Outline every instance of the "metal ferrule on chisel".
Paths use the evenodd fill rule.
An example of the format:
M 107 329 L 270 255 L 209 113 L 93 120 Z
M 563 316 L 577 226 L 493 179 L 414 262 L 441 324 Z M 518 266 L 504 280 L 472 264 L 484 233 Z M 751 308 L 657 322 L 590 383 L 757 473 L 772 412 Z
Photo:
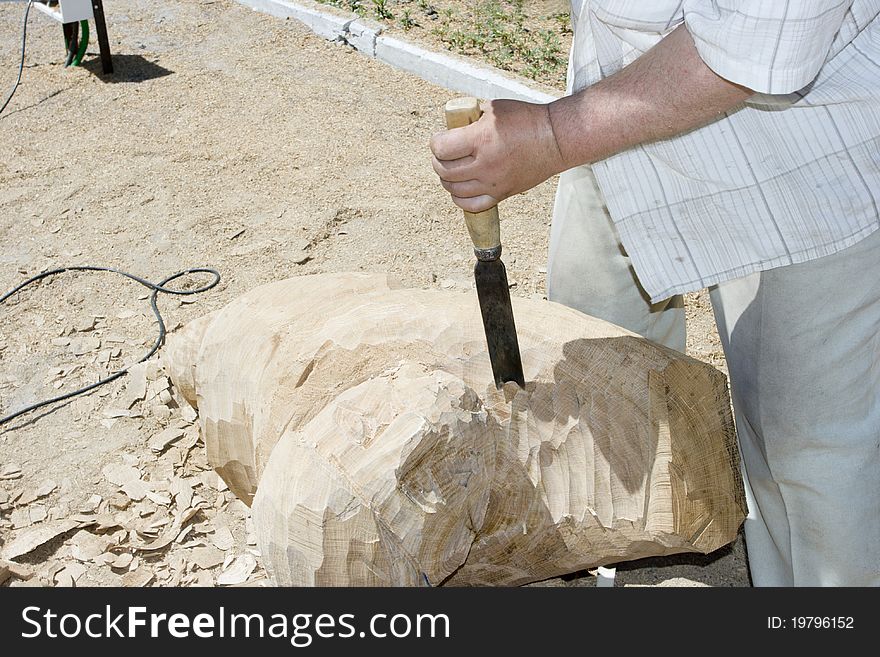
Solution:
M 475 255 L 479 261 L 488 262 L 500 259 L 503 246 L 499 245 L 498 246 L 485 249 L 478 248 L 474 248 Z

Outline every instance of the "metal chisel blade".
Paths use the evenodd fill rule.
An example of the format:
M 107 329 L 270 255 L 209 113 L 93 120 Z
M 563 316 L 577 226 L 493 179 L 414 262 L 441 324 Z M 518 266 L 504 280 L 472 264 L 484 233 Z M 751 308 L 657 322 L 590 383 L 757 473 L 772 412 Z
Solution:
M 474 274 L 491 364 L 496 385 L 499 389 L 506 381 L 514 381 L 521 387 L 525 387 L 522 365 L 505 267 L 500 259 L 489 261 L 478 260 L 475 266 Z

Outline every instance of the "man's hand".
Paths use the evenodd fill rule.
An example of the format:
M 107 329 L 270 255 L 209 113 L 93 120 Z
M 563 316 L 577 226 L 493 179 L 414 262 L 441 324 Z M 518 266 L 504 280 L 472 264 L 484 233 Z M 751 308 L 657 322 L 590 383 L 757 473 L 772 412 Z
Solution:
M 469 212 L 479 212 L 497 205 L 500 201 L 529 189 L 567 168 L 563 162 L 550 121 L 548 106 L 510 100 L 497 100 L 483 105 L 484 114 L 479 121 L 468 126 L 436 134 L 432 137 L 430 146 L 434 155 L 433 166 L 445 189 L 449 191 L 455 204 Z
M 488 209 L 509 196 L 523 192 L 565 169 L 598 161 L 643 143 L 672 137 L 710 122 L 743 103 L 754 92 L 719 77 L 702 60 L 686 27 L 682 24 L 658 44 L 622 70 L 579 92 L 544 105 L 505 100 L 485 104 L 483 118 L 470 126 L 437 134 L 431 140 L 435 170 L 459 207 L 474 212 Z

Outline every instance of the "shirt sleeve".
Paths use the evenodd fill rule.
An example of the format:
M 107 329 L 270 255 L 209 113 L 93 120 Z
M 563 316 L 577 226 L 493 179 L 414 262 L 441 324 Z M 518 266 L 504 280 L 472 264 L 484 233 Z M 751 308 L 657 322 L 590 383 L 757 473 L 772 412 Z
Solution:
M 801 89 L 814 80 L 829 54 L 832 43 L 842 24 L 853 0 L 683 0 L 684 20 L 701 58 L 719 76 L 757 92 L 768 94 L 787 94 Z

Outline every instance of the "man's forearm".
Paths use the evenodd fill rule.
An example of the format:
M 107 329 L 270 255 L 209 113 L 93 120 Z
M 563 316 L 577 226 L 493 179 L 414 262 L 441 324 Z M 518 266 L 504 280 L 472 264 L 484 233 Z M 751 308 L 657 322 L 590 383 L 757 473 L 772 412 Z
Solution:
M 529 189 L 566 169 L 600 160 L 643 143 L 674 136 L 710 122 L 747 99 L 753 92 L 720 78 L 702 61 L 686 28 L 681 25 L 656 46 L 619 72 L 576 94 L 545 105 L 506 100 L 493 101 L 486 106 L 484 116 L 472 125 L 434 135 L 431 144 L 434 169 L 458 206 L 472 212 L 482 211 L 513 195 Z
M 558 100 L 548 106 L 550 121 L 565 168 L 595 162 L 640 144 L 674 136 L 708 123 L 745 101 L 753 92 L 717 76 L 701 59 L 685 26 L 680 26 L 653 48 L 621 71 L 576 94 Z

